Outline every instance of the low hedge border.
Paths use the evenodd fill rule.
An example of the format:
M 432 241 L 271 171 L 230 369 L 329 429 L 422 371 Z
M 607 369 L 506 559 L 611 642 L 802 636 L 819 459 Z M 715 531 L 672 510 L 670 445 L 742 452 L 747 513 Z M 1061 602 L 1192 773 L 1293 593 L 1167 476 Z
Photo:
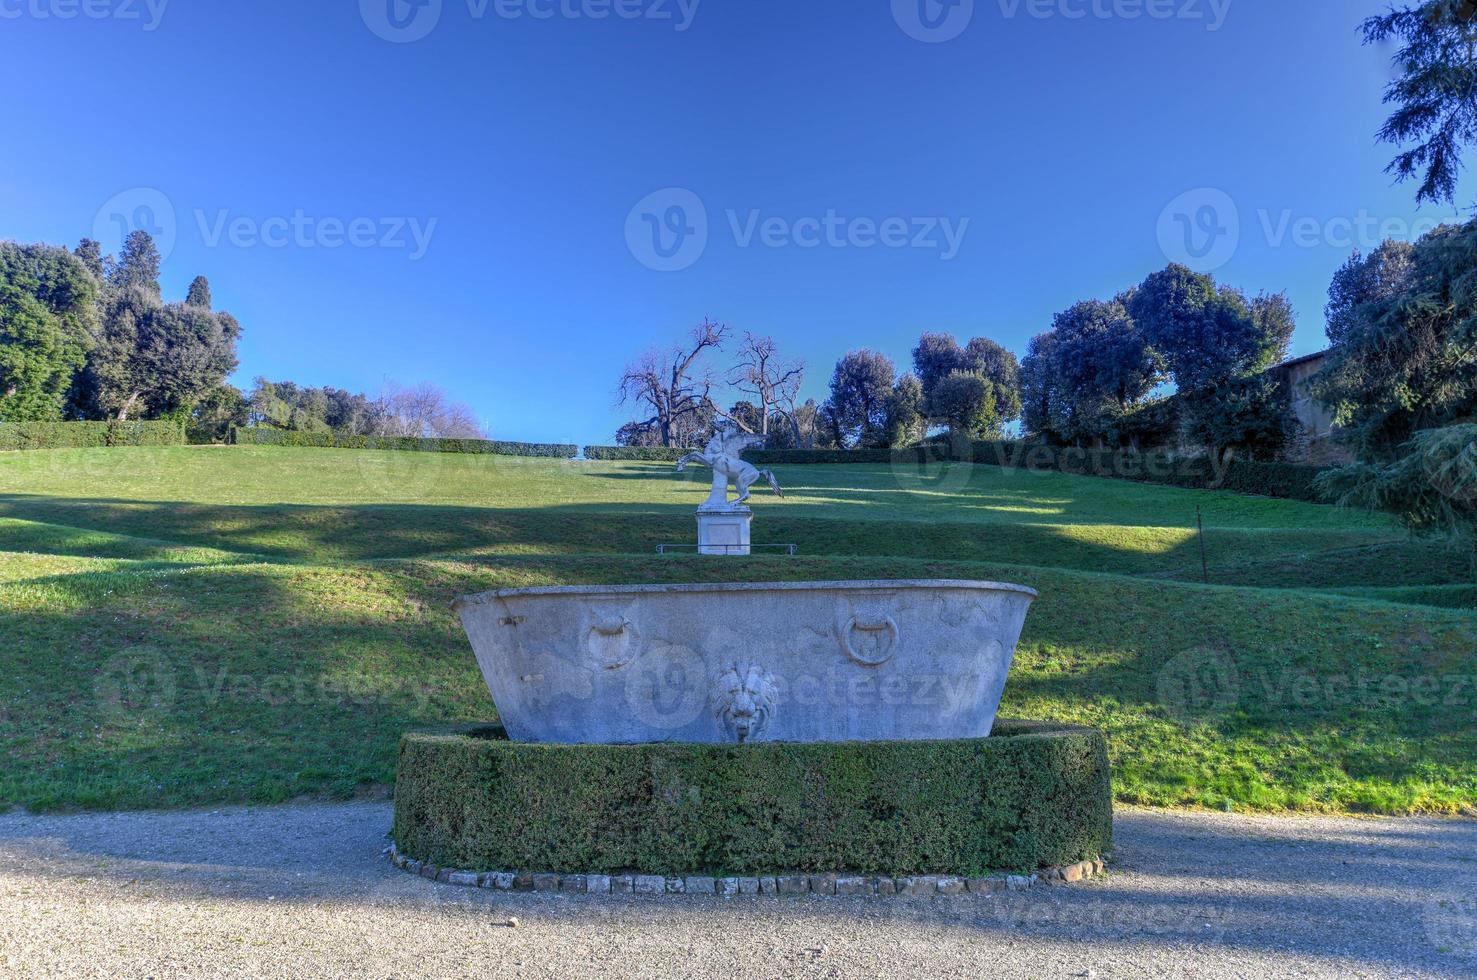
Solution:
M 0 451 L 131 446 L 168 446 L 185 444 L 184 426 L 173 421 L 68 421 L 53 422 L 0 423 Z
M 395 793 L 394 841 L 402 853 L 436 867 L 492 872 L 515 868 L 567 873 L 735 876 L 860 873 L 891 876 L 946 875 L 969 878 L 1003 870 L 1027 872 L 1092 860 L 1111 849 L 1112 821 L 1110 773 L 1105 737 L 1094 729 L 1043 723 L 999 721 L 991 738 L 931 742 L 585 745 L 526 744 L 509 741 L 496 725 L 407 735 L 401 741 Z
M 476 872 L 443 868 L 407 857 L 392 843 L 387 850 L 392 864 L 408 873 L 446 884 L 511 892 L 534 892 L 603 895 L 615 894 L 716 896 L 807 895 L 854 897 L 923 897 L 1001 894 L 1008 891 L 1021 891 L 1039 884 L 1067 884 L 1105 873 L 1106 863 L 1101 857 L 1026 875 L 998 875 L 971 877 L 929 875 L 897 877 L 824 874 L 816 875 L 799 874 L 763 876 L 690 876 L 575 874 L 512 872 Z
M 758 466 L 799 465 L 874 464 L 912 466 L 943 462 L 967 462 L 1004 467 L 1157 483 L 1189 489 L 1212 489 L 1320 503 L 1325 502 L 1314 487 L 1314 480 L 1325 468 L 1309 465 L 1232 459 L 1217 467 L 1209 458 L 1161 453 L 1136 453 L 1123 450 L 1090 449 L 1015 442 L 986 441 L 952 444 L 946 441 L 932 441 L 922 446 L 894 449 L 821 450 L 748 450 L 743 458 Z M 586 459 L 673 462 L 691 450 L 668 448 L 584 446 Z
M 573 459 L 579 453 L 579 447 L 574 445 L 530 443 L 491 440 L 362 436 L 256 428 L 236 428 L 232 430 L 232 443 L 240 445 L 258 445 L 303 448 L 324 448 L 431 452 Z

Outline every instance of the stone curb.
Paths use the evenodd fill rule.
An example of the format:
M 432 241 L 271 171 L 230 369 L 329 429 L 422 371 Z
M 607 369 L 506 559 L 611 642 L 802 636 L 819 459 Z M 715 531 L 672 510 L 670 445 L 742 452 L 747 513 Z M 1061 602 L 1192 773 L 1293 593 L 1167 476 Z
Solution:
M 741 877 L 565 874 L 516 872 L 476 872 L 448 869 L 407 857 L 392 843 L 385 851 L 394 866 L 414 875 L 449 884 L 511 892 L 542 892 L 572 894 L 692 895 L 696 896 L 811 895 L 850 897 L 945 897 L 998 894 L 1024 890 L 1037 885 L 1062 885 L 1106 873 L 1103 858 L 1047 869 L 1027 875 L 999 875 L 970 878 L 940 875 L 904 876 L 864 876 L 837 874 L 803 874 Z

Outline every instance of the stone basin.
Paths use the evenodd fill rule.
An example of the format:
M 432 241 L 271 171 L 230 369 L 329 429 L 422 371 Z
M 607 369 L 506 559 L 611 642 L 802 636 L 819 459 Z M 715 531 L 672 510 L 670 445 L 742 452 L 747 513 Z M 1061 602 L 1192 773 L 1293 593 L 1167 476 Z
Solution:
M 810 582 L 551 587 L 494 591 L 458 599 L 455 603 L 502 723 L 515 741 L 594 744 L 879 741 L 983 738 L 990 734 L 1025 616 L 1038 593 L 1023 586 L 977 581 L 909 580 L 901 581 Z

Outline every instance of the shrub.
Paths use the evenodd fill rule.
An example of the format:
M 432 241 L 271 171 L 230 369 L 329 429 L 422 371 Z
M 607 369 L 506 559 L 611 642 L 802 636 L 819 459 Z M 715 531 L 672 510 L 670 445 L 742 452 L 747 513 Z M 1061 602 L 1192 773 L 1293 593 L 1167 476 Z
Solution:
M 1100 855 L 1111 847 L 1112 820 L 1110 774 L 1105 738 L 1097 731 L 1073 726 L 1000 721 L 991 738 L 932 742 L 588 745 L 525 744 L 509 741 L 495 726 L 402 738 L 395 794 L 394 839 L 406 855 L 442 866 L 481 871 L 526 870 L 574 873 L 725 874 L 850 871 L 885 874 L 973 874 L 1061 865 Z
M 177 421 L 82 421 L 78 422 L 46 422 L 0 423 L 0 450 L 21 450 L 123 446 L 152 446 L 181 445 L 185 443 L 184 427 Z
M 529 443 L 490 440 L 365 436 L 259 428 L 238 428 L 232 430 L 232 442 L 241 445 L 260 445 L 292 447 L 389 450 L 558 458 L 573 458 L 579 453 L 576 445 Z

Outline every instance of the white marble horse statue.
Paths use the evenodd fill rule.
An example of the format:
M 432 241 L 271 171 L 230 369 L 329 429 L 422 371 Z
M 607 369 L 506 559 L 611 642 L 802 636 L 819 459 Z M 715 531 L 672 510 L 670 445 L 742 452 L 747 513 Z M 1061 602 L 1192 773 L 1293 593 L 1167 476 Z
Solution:
M 682 473 L 691 462 L 713 468 L 713 490 L 700 509 L 726 509 L 744 504 L 751 497 L 751 486 L 763 478 L 778 496 L 784 495 L 772 471 L 758 469 L 741 458 L 741 454 L 746 448 L 763 442 L 765 438 L 735 429 L 719 429 L 702 452 L 689 453 L 678 461 L 677 470 Z M 727 499 L 730 483 L 740 495 L 732 503 Z

